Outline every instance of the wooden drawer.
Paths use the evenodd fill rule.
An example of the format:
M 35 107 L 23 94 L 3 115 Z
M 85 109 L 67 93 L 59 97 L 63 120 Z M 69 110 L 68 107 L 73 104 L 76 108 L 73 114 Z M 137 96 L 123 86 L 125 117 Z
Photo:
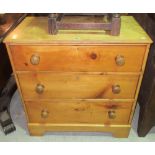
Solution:
M 114 99 L 112 98 L 121 99 L 133 99 L 134 97 L 139 77 L 138 75 L 118 75 L 112 74 L 104 75 L 95 73 L 90 74 L 82 73 L 60 73 L 42 72 L 38 73 L 30 72 L 28 73 L 21 73 L 17 74 L 22 92 L 24 99 L 24 100 L 28 100 L 51 99 L 68 99 L 72 98 L 85 99 L 99 99 L 103 98 Z
M 37 70 L 44 71 L 67 71 L 88 72 L 86 71 L 95 72 L 132 72 L 141 71 L 141 68 L 146 48 L 146 46 L 142 45 L 141 46 L 135 45 L 116 45 L 94 46 L 47 46 L 43 45 L 39 46 L 40 45 L 34 46 L 35 45 L 30 46 L 22 45 L 15 45 L 11 47 L 10 45 L 13 62 L 17 71 L 39 71 Z
M 31 101 L 25 102 L 27 111 L 28 112 L 29 122 L 32 123 L 61 123 L 66 124 L 64 123 L 70 124 L 68 123 L 82 124 L 80 123 L 104 124 L 108 125 L 113 124 L 126 124 L 128 123 L 131 110 L 132 103 L 130 102 L 110 102 L 91 100 L 60 100 L 54 100 L 52 101 Z

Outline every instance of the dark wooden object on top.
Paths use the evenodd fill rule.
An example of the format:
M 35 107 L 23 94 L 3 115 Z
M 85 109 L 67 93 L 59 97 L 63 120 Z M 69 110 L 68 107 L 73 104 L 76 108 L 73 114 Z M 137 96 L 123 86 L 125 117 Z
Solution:
M 138 126 L 138 135 L 141 137 L 143 137 L 147 135 L 147 134 L 154 125 L 155 127 L 155 43 L 153 43 L 150 49 L 150 51 L 147 62 L 144 76 L 141 87 L 139 95 L 138 100 L 140 107 L 140 112 Z M 154 42 L 155 40 L 155 14 L 133 14 L 134 16 L 137 20 L 142 26 L 149 35 L 150 35 Z
M 87 29 L 97 30 L 101 30 L 110 31 L 110 34 L 114 36 L 116 36 L 120 34 L 121 21 L 120 16 L 119 14 L 84 14 L 57 14 L 51 13 L 53 14 L 49 14 L 48 19 L 48 26 L 49 34 L 56 35 L 60 29 L 63 30 L 77 30 L 84 29 L 89 30 Z M 64 22 L 63 19 L 68 15 L 72 16 L 74 15 L 76 19 L 76 16 L 88 16 L 97 17 L 95 18 L 101 17 L 100 23 L 96 20 L 92 22 L 71 22 Z M 103 21 L 103 17 L 106 16 L 108 20 L 105 22 Z

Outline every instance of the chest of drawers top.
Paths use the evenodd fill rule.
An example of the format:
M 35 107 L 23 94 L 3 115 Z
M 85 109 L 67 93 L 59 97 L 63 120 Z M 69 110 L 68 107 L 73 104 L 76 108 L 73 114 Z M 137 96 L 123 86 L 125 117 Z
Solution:
M 56 35 L 49 35 L 48 30 L 48 19 L 45 17 L 29 17 L 25 18 L 21 24 L 12 32 L 6 37 L 5 41 L 6 43 L 17 44 L 21 44 L 19 43 L 26 44 L 77 44 L 91 44 L 89 45 L 96 44 L 105 44 L 109 43 L 113 44 L 120 43 L 127 43 L 125 44 L 132 43 L 150 43 L 152 42 L 148 35 L 145 32 L 135 20 L 132 16 L 122 16 L 121 19 L 121 28 L 120 35 L 118 36 L 112 36 L 108 34 L 105 33 L 105 31 L 99 30 L 60 30 L 58 34 Z

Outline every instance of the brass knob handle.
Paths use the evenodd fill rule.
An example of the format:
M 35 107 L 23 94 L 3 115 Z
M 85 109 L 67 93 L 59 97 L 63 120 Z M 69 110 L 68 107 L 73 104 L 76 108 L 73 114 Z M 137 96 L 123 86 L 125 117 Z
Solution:
M 36 92 L 39 94 L 40 94 L 44 92 L 44 87 L 45 89 L 44 85 L 40 84 L 37 84 L 36 88 Z
M 30 59 L 31 64 L 34 65 L 38 65 L 40 61 L 40 57 L 37 55 L 32 55 Z
M 112 110 L 110 110 L 109 112 L 108 110 L 108 115 L 110 119 L 115 119 L 116 117 L 116 112 Z
M 49 114 L 49 111 L 45 109 L 41 111 L 41 117 L 43 118 L 47 118 Z
M 120 85 L 113 85 L 112 88 L 112 92 L 115 94 L 119 94 L 121 91 Z
M 125 64 L 125 60 L 124 56 L 118 55 L 117 57 L 116 55 L 115 61 L 118 66 L 123 66 Z

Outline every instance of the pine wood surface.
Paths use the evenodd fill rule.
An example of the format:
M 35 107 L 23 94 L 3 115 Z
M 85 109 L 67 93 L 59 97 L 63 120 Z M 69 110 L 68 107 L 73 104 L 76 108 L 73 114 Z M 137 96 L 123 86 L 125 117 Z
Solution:
M 139 79 L 139 81 L 137 87 L 136 93 L 135 96 L 135 101 L 132 107 L 132 111 L 130 117 L 130 121 L 129 121 L 131 124 L 134 113 L 137 102 L 137 97 L 138 99 L 139 92 L 143 78 L 144 73 L 145 69 L 148 56 L 150 48 L 150 44 L 148 44 L 147 47 L 144 58 L 142 66 L 142 70 L 141 71 L 142 73 Z
M 28 123 L 28 127 L 30 132 L 30 135 L 35 136 L 42 136 L 46 133 L 44 132 L 55 131 L 74 131 L 97 132 L 103 132 L 112 133 L 112 136 L 118 138 L 127 138 L 130 132 L 131 125 L 127 124 L 128 125 L 113 125 L 95 124 L 62 124 L 54 124 L 46 123 L 48 124 L 32 123 Z
M 72 73 L 53 73 L 49 72 L 47 73 L 43 72 L 45 73 L 28 73 L 22 74 L 22 73 L 17 75 L 18 77 L 24 99 L 24 100 L 43 99 L 55 99 L 53 98 L 60 99 L 78 98 L 83 99 L 98 99 L 102 98 L 115 99 L 113 98 L 122 99 L 134 99 L 134 97 L 139 77 L 140 76 L 134 75 L 100 75 L 88 74 L 82 73 L 84 74 Z M 38 84 L 44 85 L 44 89 L 43 93 L 39 94 L 35 91 Z M 116 94 L 112 92 L 112 87 L 116 85 L 119 85 L 121 90 L 120 93 Z
M 43 124 L 48 123 L 61 123 L 81 124 L 79 123 L 86 124 L 103 124 L 107 125 L 112 124 L 128 124 L 132 103 L 130 102 L 109 102 L 93 100 L 84 100 L 86 101 L 74 100 L 70 101 L 70 100 L 58 100 L 53 101 L 31 101 L 25 102 L 27 108 L 29 120 L 32 123 L 39 123 Z M 116 118 L 110 118 L 108 114 L 109 111 L 114 111 L 116 116 L 114 117 Z M 46 110 L 48 113 L 46 118 L 42 117 L 42 111 Z
M 114 137 L 127 137 L 130 131 L 131 123 L 135 108 L 141 82 L 143 75 L 151 41 L 151 40 L 148 36 L 132 17 L 122 16 L 121 32 L 119 37 L 110 36 L 102 31 L 81 30 L 79 31 L 67 30 L 59 31 L 58 35 L 52 36 L 47 33 L 47 19 L 42 17 L 37 18 L 31 17 L 27 17 L 5 40 L 7 46 L 9 57 L 11 62 L 18 87 L 21 95 L 27 118 L 29 130 L 31 135 L 42 135 L 48 131 L 88 131 L 111 132 Z M 121 66 L 117 66 L 115 59 L 117 55 L 125 56 L 125 64 Z M 38 65 L 32 65 L 30 61 L 32 55 L 39 55 L 40 60 Z M 36 84 L 44 84 L 44 91 L 40 94 L 36 93 Z M 121 90 L 119 94 L 114 94 L 112 91 L 112 85 L 120 85 Z M 115 111 L 116 115 L 115 119 L 109 119 L 109 115 L 107 115 L 109 110 Z M 48 112 L 48 117 L 44 118 L 42 116 L 42 110 L 47 114 Z
M 29 17 L 25 18 L 23 22 L 12 32 L 11 32 L 5 40 L 5 42 L 13 44 L 14 43 L 24 43 L 28 44 L 37 43 L 46 44 L 44 43 L 57 44 L 63 43 L 68 44 L 88 44 L 109 43 L 107 44 L 114 43 L 151 43 L 152 41 L 149 37 L 136 21 L 132 16 L 122 16 L 121 19 L 121 28 L 120 35 L 118 36 L 112 36 L 108 34 L 105 33 L 105 31 L 97 30 L 60 30 L 58 34 L 59 35 L 49 35 L 48 32 L 48 19 L 45 17 Z
M 28 46 L 18 45 L 10 46 L 13 59 L 16 70 L 17 71 L 64 71 L 85 72 L 90 72 L 88 71 L 97 72 L 136 72 L 141 71 L 141 68 L 145 53 L 146 49 L 146 45 L 134 45 L 130 44 L 132 45 L 119 45 L 85 46 L 40 46 L 42 45 Z M 117 55 L 118 56 L 123 56 L 125 60 L 125 64 L 121 66 L 117 65 L 116 60 Z M 30 60 L 33 55 L 34 55 L 38 56 L 40 60 L 39 64 L 35 65 L 31 64 Z

